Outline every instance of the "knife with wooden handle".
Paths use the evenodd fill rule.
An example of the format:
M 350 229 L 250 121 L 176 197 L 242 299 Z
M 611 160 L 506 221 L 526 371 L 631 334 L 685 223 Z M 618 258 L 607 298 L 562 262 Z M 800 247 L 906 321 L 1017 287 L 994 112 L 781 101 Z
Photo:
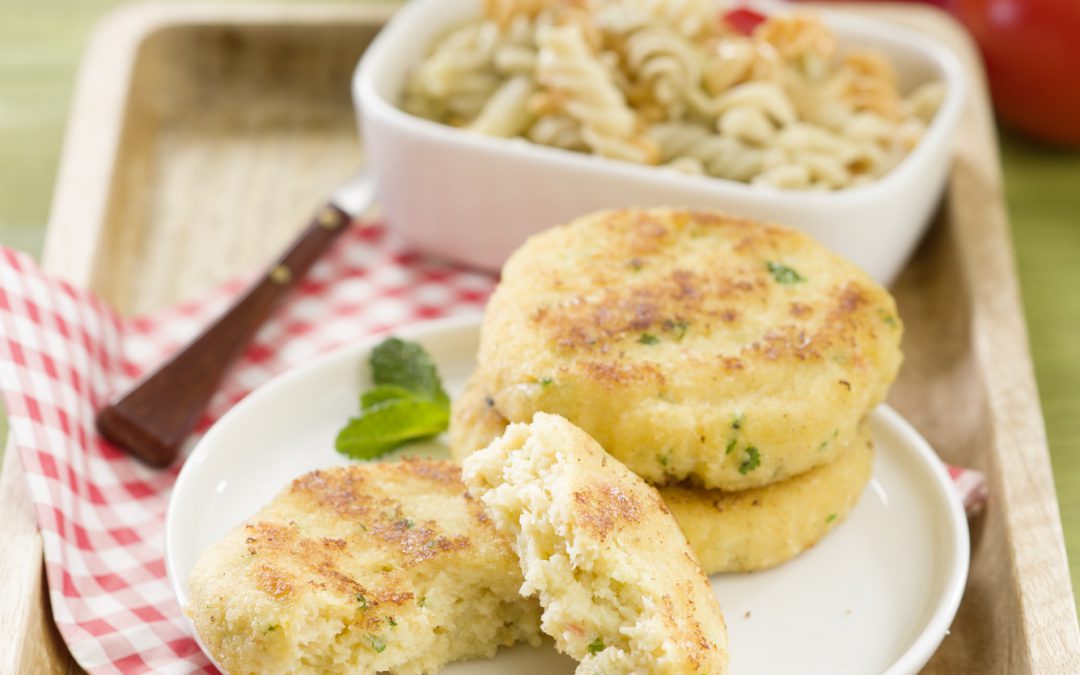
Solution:
M 327 203 L 318 210 L 308 226 L 279 258 L 269 265 L 261 277 L 226 311 L 184 348 L 155 370 L 147 373 L 128 390 L 116 397 L 97 414 L 96 422 L 99 432 L 110 441 L 152 466 L 163 467 L 174 461 L 184 440 L 193 429 L 229 366 L 241 355 L 257 331 L 291 289 L 297 285 L 310 268 L 353 221 L 369 209 L 374 200 L 373 181 L 367 171 L 361 171 L 333 192 Z

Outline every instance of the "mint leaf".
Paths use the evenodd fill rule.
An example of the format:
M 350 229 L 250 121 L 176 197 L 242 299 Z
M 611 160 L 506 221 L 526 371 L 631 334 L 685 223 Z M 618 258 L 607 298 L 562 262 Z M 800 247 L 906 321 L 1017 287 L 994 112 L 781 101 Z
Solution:
M 421 397 L 449 405 L 449 398 L 444 389 L 433 361 L 420 345 L 391 337 L 380 344 L 372 351 L 369 361 L 371 368 L 373 382 L 377 385 L 394 385 L 408 390 Z
M 336 450 L 355 459 L 373 459 L 410 441 L 436 435 L 447 428 L 449 420 L 449 408 L 446 404 L 412 396 L 385 400 L 363 410 L 360 416 L 352 418 L 339 433 L 335 441 Z
M 352 418 L 338 434 L 334 444 L 337 451 L 356 459 L 373 459 L 411 441 L 436 435 L 448 427 L 450 413 L 449 398 L 444 390 L 434 362 L 420 345 L 390 337 L 374 348 L 369 358 L 369 364 L 375 386 L 360 395 L 360 415 Z
M 393 400 L 414 398 L 415 394 L 408 389 L 397 385 L 385 384 L 376 387 L 363 393 L 360 398 L 361 409 L 366 410 L 384 402 Z

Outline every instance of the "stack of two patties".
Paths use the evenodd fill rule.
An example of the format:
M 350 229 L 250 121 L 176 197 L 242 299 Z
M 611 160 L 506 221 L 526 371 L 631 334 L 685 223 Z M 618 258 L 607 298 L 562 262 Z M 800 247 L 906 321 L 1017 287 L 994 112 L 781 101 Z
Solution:
M 455 405 L 451 442 L 463 468 L 447 460 L 361 463 L 302 475 L 252 518 L 203 552 L 190 576 L 188 613 L 205 648 L 228 673 L 432 673 L 450 661 L 494 655 L 497 647 L 550 635 L 559 649 L 580 661 L 580 675 L 726 673 L 727 639 L 720 609 L 703 571 L 748 570 L 776 564 L 812 544 L 849 510 L 869 477 L 871 454 L 864 418 L 884 394 L 899 365 L 900 327 L 891 298 L 861 272 L 792 231 L 707 213 L 628 211 L 595 215 L 535 237 L 511 258 L 485 320 L 478 373 Z
M 450 447 L 458 460 L 489 444 L 511 422 L 529 422 L 537 412 L 558 413 L 589 433 L 609 453 L 661 491 L 707 573 L 757 570 L 779 564 L 813 545 L 842 520 L 856 502 L 871 474 L 872 448 L 867 419 L 894 379 L 900 364 L 901 324 L 891 295 L 859 269 L 798 232 L 714 213 L 658 210 L 597 213 L 531 238 L 507 263 L 484 320 L 476 373 L 454 405 Z

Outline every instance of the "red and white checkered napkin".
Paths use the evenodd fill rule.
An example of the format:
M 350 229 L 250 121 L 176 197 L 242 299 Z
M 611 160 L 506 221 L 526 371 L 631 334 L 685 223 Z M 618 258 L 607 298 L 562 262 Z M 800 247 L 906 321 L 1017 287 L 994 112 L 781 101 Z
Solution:
M 107 399 L 189 339 L 243 287 L 243 281 L 230 284 L 204 299 L 148 316 L 123 319 L 92 293 L 43 276 L 29 257 L 0 248 L 0 378 L 10 423 L 42 534 L 53 615 L 76 660 L 90 672 L 215 672 L 186 630 L 167 580 L 163 558 L 163 531 L 166 506 L 180 465 L 164 470 L 153 470 L 121 453 L 95 433 L 94 413 Z M 231 371 L 200 422 L 199 433 L 255 387 L 277 373 L 340 344 L 423 319 L 481 309 L 493 287 L 492 276 L 466 271 L 409 253 L 380 227 L 351 228 L 312 270 Z
M 15 442 L 43 538 L 50 599 L 56 624 L 79 664 L 90 672 L 215 672 L 186 630 L 167 580 L 163 558 L 163 529 L 167 502 L 179 467 L 153 470 L 119 452 L 95 433 L 93 414 L 108 398 L 190 338 L 244 286 L 242 282 L 231 283 L 202 300 L 148 316 L 123 319 L 92 293 L 44 276 L 29 257 L 0 247 L 0 381 Z M 481 309 L 494 284 L 493 277 L 460 269 L 410 253 L 381 227 L 352 228 L 311 271 L 285 307 L 281 308 L 228 375 L 199 426 L 199 435 L 232 405 L 271 376 L 335 346 L 419 320 Z M 958 469 L 952 476 L 969 504 L 985 499 L 980 475 Z

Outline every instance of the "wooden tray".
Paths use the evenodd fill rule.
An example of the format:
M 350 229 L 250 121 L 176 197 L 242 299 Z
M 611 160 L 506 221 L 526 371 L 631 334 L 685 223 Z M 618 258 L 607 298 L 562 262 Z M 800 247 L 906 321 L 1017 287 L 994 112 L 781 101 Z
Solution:
M 197 293 L 264 260 L 294 234 L 324 193 L 360 162 L 347 83 L 356 60 L 393 7 L 345 4 L 325 6 L 144 6 L 121 11 L 101 26 L 88 52 L 79 81 L 43 259 L 48 271 L 95 289 L 126 313 L 152 309 Z M 992 496 L 986 512 L 972 523 L 973 562 L 966 594 L 953 628 L 926 671 L 933 673 L 1080 673 L 1080 640 L 1043 426 L 1020 304 L 991 117 L 981 71 L 967 34 L 943 14 L 926 6 L 864 5 L 856 9 L 908 24 L 948 42 L 969 67 L 974 92 L 960 128 L 949 192 L 933 227 L 895 288 L 907 328 L 904 347 L 907 359 L 890 401 L 929 438 L 945 460 L 987 472 Z M 14 452 L 7 452 L 0 480 L 0 630 L 10 648 L 0 649 L 0 672 L 49 672 L 75 668 L 51 624 L 42 578 L 41 549 Z

